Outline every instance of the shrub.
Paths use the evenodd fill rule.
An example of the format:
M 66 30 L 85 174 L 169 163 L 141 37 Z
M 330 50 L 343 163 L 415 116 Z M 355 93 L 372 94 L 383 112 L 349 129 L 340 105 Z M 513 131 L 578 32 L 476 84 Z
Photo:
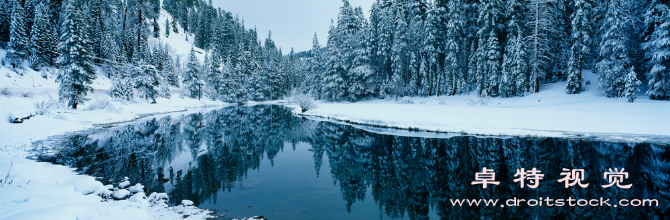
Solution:
M 120 111 L 118 110 L 120 109 L 113 105 L 113 104 L 108 98 L 104 98 L 100 99 L 96 99 L 89 102 L 87 110 L 93 110 L 102 109 L 114 112 Z
M 30 92 L 23 92 L 21 95 L 21 97 L 25 98 L 29 98 L 33 97 L 34 94 Z
M 314 99 L 311 95 L 305 94 L 295 94 L 293 97 L 293 101 L 297 104 L 302 108 L 302 112 L 305 112 L 309 110 L 315 109 L 317 106 Z
M 0 94 L 1 96 L 5 96 L 8 97 L 12 95 L 11 91 L 7 88 L 1 88 L 0 90 Z
M 407 97 L 403 97 L 397 102 L 400 104 L 415 104 L 415 103 L 411 98 Z

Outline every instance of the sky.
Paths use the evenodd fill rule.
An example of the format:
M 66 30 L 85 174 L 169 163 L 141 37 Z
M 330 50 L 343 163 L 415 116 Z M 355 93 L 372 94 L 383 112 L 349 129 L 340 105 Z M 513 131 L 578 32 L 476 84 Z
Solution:
M 282 52 L 286 54 L 290 52 L 292 46 L 296 52 L 310 50 L 312 46 L 312 39 L 316 31 L 320 45 L 325 46 L 331 19 L 336 22 L 339 9 L 342 5 L 342 0 L 213 0 L 212 2 L 215 8 L 219 8 L 237 15 L 244 19 L 246 29 L 257 27 L 259 38 L 263 43 L 268 35 L 268 31 L 272 31 L 272 38 L 277 46 L 282 48 Z M 361 6 L 367 19 L 369 16 L 369 11 L 371 6 L 375 0 L 348 0 L 353 7 Z

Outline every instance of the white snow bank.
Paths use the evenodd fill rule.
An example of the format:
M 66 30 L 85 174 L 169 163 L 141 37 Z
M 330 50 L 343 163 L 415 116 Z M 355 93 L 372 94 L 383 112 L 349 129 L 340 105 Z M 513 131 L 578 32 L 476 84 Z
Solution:
M 0 171 L 2 178 L 0 185 L 0 219 L 51 219 L 55 220 L 64 219 L 78 219 L 82 220 L 89 219 L 182 219 L 186 215 L 191 215 L 186 219 L 204 219 L 209 216 L 205 211 L 191 207 L 165 207 L 164 203 L 156 204 L 150 203 L 143 192 L 138 192 L 127 200 L 103 202 L 102 198 L 92 192 L 107 188 L 97 181 L 93 177 L 76 175 L 71 168 L 14 157 L 4 153 L 0 153 Z M 5 175 L 9 176 L 5 182 Z M 119 190 L 119 192 L 128 190 Z
M 590 80 L 592 84 L 586 86 L 587 91 L 577 95 L 569 95 L 565 93 L 565 82 L 560 82 L 541 87 L 541 92 L 523 97 L 482 99 L 474 95 L 420 98 L 415 98 L 392 100 L 376 100 L 353 103 L 319 103 L 319 108 L 302 113 L 297 108 L 294 112 L 298 114 L 334 119 L 353 123 L 394 128 L 487 135 L 524 135 L 562 137 L 575 135 L 584 136 L 606 136 L 625 139 L 644 140 L 661 137 L 665 138 L 670 137 L 670 102 L 649 100 L 641 91 L 635 103 L 630 103 L 625 99 L 604 98 L 597 88 L 597 75 L 587 71 L 584 76 L 585 80 Z

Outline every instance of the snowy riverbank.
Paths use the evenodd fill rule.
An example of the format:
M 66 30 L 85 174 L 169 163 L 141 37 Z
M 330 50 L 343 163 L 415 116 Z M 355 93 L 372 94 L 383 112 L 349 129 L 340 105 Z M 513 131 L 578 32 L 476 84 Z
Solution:
M 0 127 L 0 219 L 204 219 L 210 216 L 208 212 L 191 206 L 168 207 L 153 204 L 143 195 L 124 200 L 102 202 L 100 196 L 90 193 L 103 186 L 92 177 L 76 174 L 72 168 L 26 159 L 32 149 L 32 142 L 56 135 L 93 128 L 97 125 L 130 121 L 143 117 L 170 112 L 182 114 L 201 111 L 205 107 L 224 107 L 226 103 L 184 98 L 180 98 L 175 90 L 172 99 L 158 99 L 156 104 L 149 104 L 143 101 L 124 102 L 112 99 L 107 95 L 110 81 L 102 75 L 92 84 L 96 91 L 88 96 L 91 100 L 76 110 L 69 109 L 57 103 L 57 87 L 52 74 L 43 79 L 40 73 L 29 71 L 24 72 L 22 76 L 4 67 L 0 67 L 0 91 L 0 116 L 2 120 Z M 20 124 L 9 124 L 9 118 L 21 117 L 36 115 Z
M 601 91 L 597 89 L 597 74 L 585 73 L 585 80 L 590 80 L 591 84 L 586 86 L 587 91 L 577 95 L 569 95 L 565 93 L 565 81 L 544 86 L 541 92 L 523 97 L 481 99 L 475 95 L 420 98 L 400 98 L 396 100 L 375 100 L 352 103 L 318 103 L 318 108 L 302 113 L 296 109 L 296 114 L 319 117 L 356 124 L 404 129 L 488 135 L 543 136 L 557 137 L 590 136 L 642 141 L 656 139 L 670 139 L 670 101 L 650 101 L 642 90 L 634 104 L 624 99 L 603 98 Z

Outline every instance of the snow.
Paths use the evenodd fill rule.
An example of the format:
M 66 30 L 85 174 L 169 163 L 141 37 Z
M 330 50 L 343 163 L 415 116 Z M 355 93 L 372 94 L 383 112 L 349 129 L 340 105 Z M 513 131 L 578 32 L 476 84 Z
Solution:
M 0 186 L 0 219 L 52 219 L 56 220 L 63 219 L 182 219 L 184 215 L 191 215 L 186 219 L 203 219 L 208 216 L 206 212 L 193 207 L 167 207 L 149 204 L 143 192 L 135 194 L 128 200 L 113 201 L 103 202 L 99 196 L 91 192 L 96 191 L 100 192 L 108 189 L 90 176 L 75 175 L 72 168 L 29 160 L 4 153 L 0 153 L 0 170 L 4 174 Z M 5 183 L 5 175 L 10 176 Z
M 182 200 L 182 205 L 187 206 L 192 206 L 194 203 L 192 201 L 188 200 Z
M 421 98 L 423 97 L 402 98 L 390 100 L 372 100 L 354 103 L 343 102 L 335 103 L 319 102 L 317 108 L 303 113 L 296 107 L 295 114 L 318 117 L 356 124 L 438 132 L 448 132 L 487 135 L 565 137 L 584 136 L 645 141 L 663 139 L 667 141 L 670 137 L 670 102 L 649 100 L 642 90 L 638 94 L 638 98 L 634 103 L 630 103 L 624 98 L 616 99 L 603 97 L 602 92 L 597 89 L 597 75 L 587 71 L 584 74 L 584 81 L 590 80 L 591 85 L 586 85 L 586 91 L 576 95 L 568 95 L 565 91 L 565 82 L 552 83 L 542 87 L 540 92 L 523 97 L 505 98 L 488 98 L 482 99 L 475 95 Z
M 194 43 L 195 36 L 190 33 L 184 33 L 183 27 L 182 29 L 177 22 L 177 27 L 179 30 L 178 34 L 174 32 L 170 28 L 170 33 L 169 37 L 165 37 L 165 22 L 168 18 L 171 22 L 173 20 L 172 16 L 168 12 L 161 8 L 160 16 L 157 21 L 160 27 L 161 31 L 161 35 L 159 39 L 152 37 L 149 38 L 149 45 L 165 44 L 166 42 L 169 46 L 169 51 L 172 57 L 179 56 L 182 64 L 186 63 L 192 47 Z M 205 62 L 204 61 L 205 51 L 199 48 L 193 47 L 196 52 L 196 56 L 201 63 Z M 188 41 L 186 41 L 186 34 L 188 34 Z

